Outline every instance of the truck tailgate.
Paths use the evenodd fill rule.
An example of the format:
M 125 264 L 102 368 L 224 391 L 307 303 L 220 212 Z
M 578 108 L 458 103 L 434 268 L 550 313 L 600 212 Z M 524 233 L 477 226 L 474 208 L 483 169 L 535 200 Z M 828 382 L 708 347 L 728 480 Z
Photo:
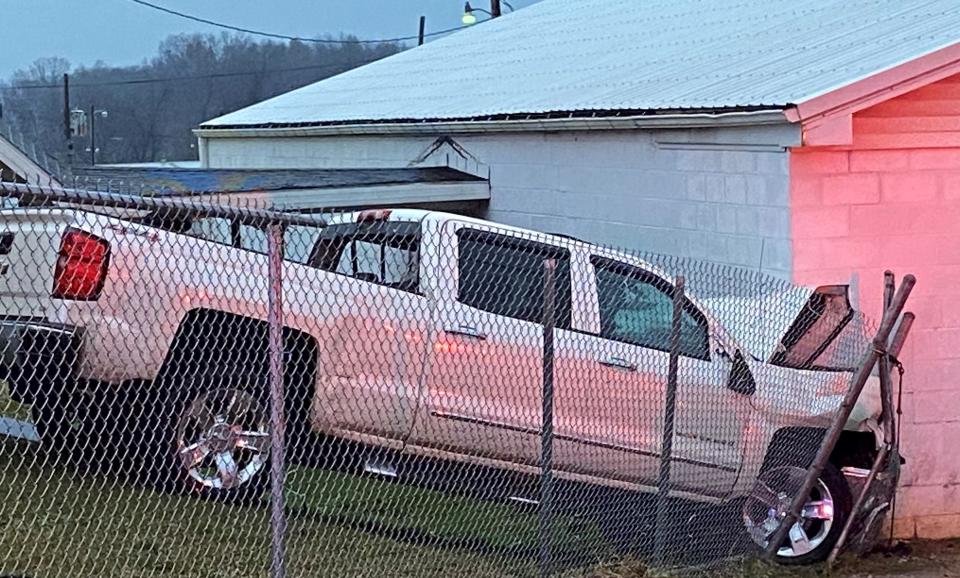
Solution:
M 63 231 L 74 219 L 75 211 L 52 208 L 19 208 L 0 211 L 0 305 L 0 316 L 44 316 L 51 301 L 51 289 Z

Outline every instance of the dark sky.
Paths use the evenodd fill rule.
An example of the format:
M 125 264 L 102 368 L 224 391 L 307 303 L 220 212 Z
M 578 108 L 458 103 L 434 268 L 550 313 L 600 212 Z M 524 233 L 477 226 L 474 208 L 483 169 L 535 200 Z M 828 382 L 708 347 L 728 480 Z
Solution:
M 161 13 L 126 0 L 0 0 L 0 19 L 3 23 L 3 31 L 0 35 L 0 78 L 6 79 L 16 69 L 25 67 L 38 58 L 56 56 L 67 58 L 73 65 L 89 65 L 101 60 L 110 65 L 134 64 L 154 54 L 159 43 L 169 34 L 195 32 L 220 33 L 219 29 Z M 416 35 L 419 15 L 427 16 L 427 32 L 459 26 L 464 4 L 463 0 L 149 0 L 153 3 L 208 19 L 243 27 L 297 36 L 353 34 L 361 38 L 382 38 Z M 512 0 L 512 4 L 518 9 L 539 0 Z M 476 0 L 472 5 L 490 8 L 487 0 Z

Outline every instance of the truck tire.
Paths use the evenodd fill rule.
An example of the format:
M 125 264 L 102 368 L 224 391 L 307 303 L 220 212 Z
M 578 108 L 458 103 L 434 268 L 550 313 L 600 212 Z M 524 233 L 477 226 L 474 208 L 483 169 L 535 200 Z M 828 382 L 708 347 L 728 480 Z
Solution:
M 823 561 L 829 556 L 852 510 L 852 497 L 847 481 L 835 465 L 828 463 L 815 485 L 803 510 L 801 518 L 791 529 L 790 533 L 781 545 L 775 559 L 777 563 L 785 565 L 806 565 Z M 744 522 L 751 537 L 758 546 L 765 547 L 791 502 L 806 474 L 808 469 L 790 466 L 782 466 L 766 470 L 760 474 L 754 490 L 743 505 Z
M 268 405 L 262 380 L 254 378 L 222 382 L 214 377 L 191 384 L 158 384 L 141 414 L 138 430 L 143 440 L 140 459 L 141 469 L 150 485 L 165 490 L 196 495 L 203 498 L 234 503 L 254 501 L 260 498 L 270 479 L 270 451 L 271 437 Z

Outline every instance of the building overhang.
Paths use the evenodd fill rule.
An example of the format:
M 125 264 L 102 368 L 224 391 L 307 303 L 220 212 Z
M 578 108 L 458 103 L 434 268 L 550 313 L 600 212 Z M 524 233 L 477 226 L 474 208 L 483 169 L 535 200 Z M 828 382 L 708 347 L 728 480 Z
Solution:
M 778 108 L 742 111 L 682 112 L 659 114 L 638 114 L 630 116 L 572 116 L 545 118 L 471 119 L 452 121 L 367 122 L 287 126 L 279 125 L 216 127 L 201 127 L 193 131 L 200 139 L 233 138 L 368 136 L 428 136 L 495 133 L 578 131 L 681 129 L 750 126 L 788 123 L 784 109 Z
M 960 73 L 960 43 L 950 45 L 920 57 L 808 99 L 785 110 L 785 116 L 788 121 L 801 124 L 803 146 L 848 146 L 853 144 L 853 115 L 860 111 Z

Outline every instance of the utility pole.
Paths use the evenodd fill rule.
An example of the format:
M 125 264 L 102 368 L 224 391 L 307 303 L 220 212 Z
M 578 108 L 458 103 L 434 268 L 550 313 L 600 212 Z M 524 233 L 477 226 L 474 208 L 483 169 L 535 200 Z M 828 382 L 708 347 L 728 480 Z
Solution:
M 64 99 L 64 105 L 63 109 L 64 119 L 64 135 L 67 148 L 67 163 L 68 167 L 72 167 L 74 159 L 74 152 L 72 136 L 71 119 L 71 112 L 69 90 L 69 73 L 63 73 Z
M 419 23 L 418 46 L 424 44 L 425 36 L 425 20 L 426 20 L 425 16 L 420 16 Z
M 501 0 L 491 0 L 491 17 L 494 18 L 498 17 L 502 15 L 501 4 Z
M 96 151 L 95 128 L 95 119 L 96 113 L 95 106 L 91 104 L 89 121 L 90 125 L 90 144 L 91 166 L 96 166 Z

